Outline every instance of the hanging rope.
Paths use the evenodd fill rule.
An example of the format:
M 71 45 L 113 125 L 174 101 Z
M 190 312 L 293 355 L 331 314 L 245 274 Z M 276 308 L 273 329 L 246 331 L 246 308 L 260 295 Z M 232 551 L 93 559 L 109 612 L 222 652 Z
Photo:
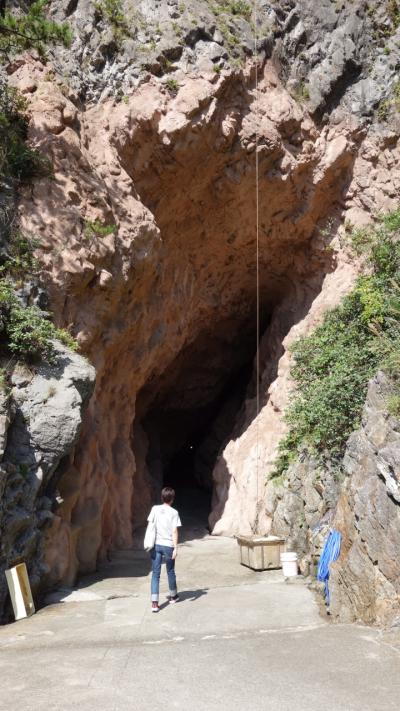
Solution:
M 256 504 L 255 533 L 259 533 L 259 517 L 261 504 L 259 486 L 259 423 L 260 401 L 260 355 L 259 351 L 260 333 L 260 295 L 259 272 L 259 158 L 258 154 L 259 134 L 259 110 L 258 69 L 258 32 L 257 25 L 258 19 L 257 0 L 253 0 L 254 36 L 254 52 L 253 52 L 255 64 L 255 114 L 256 120 L 255 143 L 255 173 L 256 225 Z

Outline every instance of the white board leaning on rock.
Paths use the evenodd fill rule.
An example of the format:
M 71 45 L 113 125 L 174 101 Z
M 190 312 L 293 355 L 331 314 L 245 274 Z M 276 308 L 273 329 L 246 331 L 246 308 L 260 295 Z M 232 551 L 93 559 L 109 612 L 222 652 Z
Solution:
M 25 563 L 20 563 L 14 567 L 5 571 L 9 591 L 14 612 L 15 620 L 19 620 L 32 615 L 36 612 L 31 592 L 28 574 Z

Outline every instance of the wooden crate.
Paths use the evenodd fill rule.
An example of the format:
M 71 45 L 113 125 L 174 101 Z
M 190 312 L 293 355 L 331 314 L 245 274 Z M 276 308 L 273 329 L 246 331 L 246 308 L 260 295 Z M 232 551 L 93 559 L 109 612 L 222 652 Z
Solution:
M 240 564 L 257 571 L 281 568 L 280 554 L 285 551 L 285 539 L 274 536 L 243 536 L 236 536 L 239 547 L 239 554 Z

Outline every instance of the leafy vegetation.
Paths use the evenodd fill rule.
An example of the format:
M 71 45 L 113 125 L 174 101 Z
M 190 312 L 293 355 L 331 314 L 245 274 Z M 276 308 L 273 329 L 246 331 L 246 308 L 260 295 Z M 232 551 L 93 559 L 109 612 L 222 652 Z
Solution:
M 179 89 L 179 85 L 177 80 L 171 77 L 169 77 L 166 81 L 166 85 L 168 89 L 171 93 L 176 93 Z
M 7 252 L 7 256 L 0 267 L 0 336 L 2 344 L 2 351 L 28 361 L 34 360 L 40 357 L 51 359 L 54 352 L 53 339 L 58 339 L 74 350 L 77 348 L 77 344 L 68 332 L 63 329 L 57 329 L 52 322 L 46 319 L 41 311 L 35 306 L 25 307 L 18 298 L 15 289 L 23 284 L 24 280 L 33 276 L 38 272 L 38 264 L 33 253 L 38 244 L 37 240 L 30 238 L 18 230 L 10 236 Z
M 39 241 L 35 238 L 30 237 L 19 230 L 17 230 L 10 235 L 7 246 L 7 255 L 3 260 L 0 267 L 0 307 L 1 311 L 0 326 L 0 332 L 13 332 L 14 323 L 22 323 L 22 317 L 17 314 L 18 309 L 28 312 L 27 320 L 33 314 L 33 325 L 38 319 L 45 320 L 42 312 L 35 307 L 31 307 L 31 311 L 23 307 L 15 294 L 15 290 L 23 286 L 27 279 L 35 278 L 39 273 L 39 263 L 35 257 L 34 251 L 39 245 Z M 74 350 L 78 347 L 76 342 L 67 330 L 55 328 L 52 323 L 48 322 L 50 326 L 49 334 L 51 338 L 57 338 Z M 17 352 L 18 348 L 18 342 L 15 349 L 6 344 L 6 349 Z M 7 322 L 8 317 L 10 318 L 10 326 Z M 48 326 L 44 326 L 45 330 L 48 330 Z M 32 357 L 32 352 L 27 354 Z M 44 348 L 42 354 L 46 353 Z M 23 348 L 20 352 L 23 354 Z
M 224 2 L 225 8 L 229 11 L 234 15 L 240 16 L 245 18 L 246 20 L 250 20 L 253 11 L 251 4 L 243 0 L 231 0 L 227 2 Z
M 33 252 L 38 245 L 36 240 L 26 235 L 14 227 L 12 217 L 2 217 L 2 225 L 8 226 L 8 239 L 6 256 L 2 260 L 0 268 L 0 335 L 3 351 L 16 357 L 31 361 L 38 357 L 51 358 L 54 350 L 51 340 L 58 338 L 71 347 L 76 348 L 76 344 L 68 333 L 56 328 L 52 323 L 44 318 L 40 310 L 33 306 L 25 308 L 18 298 L 15 289 L 20 287 L 28 277 L 34 276 L 38 270 L 38 265 Z M 13 179 L 16 186 L 44 174 L 49 174 L 49 167 L 45 157 L 25 144 L 27 120 L 24 114 L 25 105 L 22 99 L 14 90 L 4 86 L 0 90 L 0 139 L 0 180 Z
M 124 13 L 124 12 L 121 0 L 98 0 L 100 1 L 95 3 L 95 7 L 100 16 L 109 23 L 112 29 L 114 37 L 117 41 L 119 41 L 130 35 L 128 21 Z
M 248 22 L 251 21 L 253 11 L 251 3 L 244 0 L 215 0 L 210 3 L 210 7 L 216 19 L 216 24 L 224 39 L 225 45 L 228 51 L 230 60 L 243 54 L 243 49 L 240 38 L 241 30 L 238 21 L 242 18 Z
M 50 20 L 46 16 L 46 8 L 49 0 L 36 0 L 32 4 L 10 3 L 11 8 L 7 10 L 8 0 L 0 0 L 0 52 L 4 55 L 8 56 L 13 53 L 31 48 L 35 48 L 44 58 L 46 45 L 59 43 L 69 47 L 72 39 L 72 33 L 67 23 L 60 24 Z
M 0 282 L 0 336 L 6 352 L 30 362 L 40 357 L 51 360 L 54 353 L 53 339 L 59 339 L 71 348 L 76 349 L 76 343 L 65 330 L 56 328 L 52 322 L 44 318 L 42 312 L 34 306 L 24 307 L 16 296 L 13 283 L 9 277 L 1 277 Z
M 371 5 L 367 6 L 367 16 L 372 20 L 373 34 L 374 40 L 381 46 L 387 38 L 390 38 L 396 31 L 400 24 L 400 4 L 399 0 L 381 0 L 380 4 Z M 381 12 L 377 12 L 378 5 L 382 5 Z
M 310 97 L 309 87 L 303 80 L 296 88 L 291 91 L 291 94 L 296 101 L 300 103 L 303 103 L 308 101 Z
M 386 370 L 393 380 L 392 410 L 397 406 L 400 395 L 400 208 L 380 218 L 377 226 L 354 231 L 351 236 L 352 248 L 365 260 L 365 273 L 360 277 L 351 293 L 347 295 L 339 306 L 328 313 L 321 324 L 311 335 L 299 339 L 292 347 L 294 362 L 292 373 L 296 386 L 294 398 L 285 416 L 290 430 L 281 443 L 273 476 L 280 476 L 303 448 L 325 459 L 336 459 L 342 456 L 348 436 L 359 424 L 368 381 L 379 368 Z
M 114 224 L 107 224 L 103 225 L 98 219 L 94 221 L 86 221 L 84 226 L 83 233 L 83 238 L 86 243 L 90 249 L 98 244 L 98 240 L 107 236 L 115 233 L 118 227 Z
M 217 14 L 223 13 L 230 14 L 234 16 L 238 16 L 243 17 L 247 20 L 250 20 L 252 13 L 252 8 L 250 3 L 243 0 L 217 0 L 217 1 L 213 8 L 214 13 Z
M 92 221 L 87 221 L 85 224 L 84 233 L 86 238 L 91 239 L 94 237 L 102 237 L 107 236 L 114 233 L 117 229 L 115 224 L 104 225 L 98 220 Z
M 398 0 L 388 0 L 387 4 L 387 8 L 388 14 L 393 26 L 394 30 L 400 26 L 400 5 Z
M 0 267 L 0 275 L 7 275 L 16 282 L 22 282 L 27 275 L 35 274 L 38 270 L 38 263 L 34 255 L 34 250 L 39 244 L 37 240 L 28 237 L 19 230 L 16 230 L 10 237 L 7 252 L 7 257 Z
M 400 114 L 400 81 L 397 81 L 394 85 L 392 89 L 390 97 L 385 99 L 380 102 L 377 112 L 377 116 L 379 120 L 383 122 L 388 120 L 389 116 L 392 114 Z
M 39 269 L 33 253 L 38 243 L 17 229 L 12 207 L 6 203 L 1 206 L 0 222 L 7 238 L 7 246 L 0 265 L 0 330 L 1 354 L 14 356 L 29 361 L 41 358 L 51 359 L 54 353 L 53 339 L 58 339 L 75 349 L 77 345 L 68 332 L 58 328 L 35 306 L 25 307 L 18 297 L 18 290 L 28 278 L 34 277 Z M 38 151 L 26 144 L 28 120 L 26 101 L 16 90 L 8 86 L 4 81 L 0 81 L 0 184 L 11 186 L 16 189 L 38 177 L 51 175 L 51 168 L 47 159 Z M 0 53 L 7 58 L 13 53 L 34 47 L 44 58 L 46 45 L 56 43 L 70 45 L 72 35 L 68 25 L 55 23 L 46 17 L 47 0 L 39 0 L 26 4 L 15 2 L 8 7 L 8 0 L 0 0 Z M 0 386 L 4 387 L 6 381 L 4 371 L 0 376 Z
M 389 397 L 388 402 L 387 404 L 389 413 L 398 418 L 400 417 L 400 394 L 396 393 Z
M 25 99 L 14 89 L 0 82 L 0 179 L 11 178 L 21 183 L 30 182 L 33 178 L 51 174 L 51 168 L 48 160 L 38 151 L 26 144 L 28 120 L 27 115 L 27 105 Z
M 50 166 L 47 159 L 26 143 L 28 122 L 26 100 L 15 90 L 0 80 L 0 181 L 6 177 L 22 182 L 27 182 L 44 174 L 49 174 Z M 32 48 L 36 49 L 43 58 L 45 54 L 45 47 L 49 44 L 62 44 L 68 47 L 72 38 L 71 30 L 66 23 L 60 24 L 48 19 L 46 15 L 47 0 L 36 0 L 29 4 L 0 0 L 0 53 L 8 59 L 10 54 Z

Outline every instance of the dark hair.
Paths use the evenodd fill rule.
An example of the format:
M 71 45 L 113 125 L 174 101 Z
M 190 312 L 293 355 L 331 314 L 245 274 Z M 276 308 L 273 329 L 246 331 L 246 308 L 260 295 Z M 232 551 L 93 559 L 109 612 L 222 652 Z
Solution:
M 161 498 L 163 503 L 171 504 L 174 501 L 175 497 L 175 492 L 173 488 L 169 487 L 164 487 L 161 492 Z

